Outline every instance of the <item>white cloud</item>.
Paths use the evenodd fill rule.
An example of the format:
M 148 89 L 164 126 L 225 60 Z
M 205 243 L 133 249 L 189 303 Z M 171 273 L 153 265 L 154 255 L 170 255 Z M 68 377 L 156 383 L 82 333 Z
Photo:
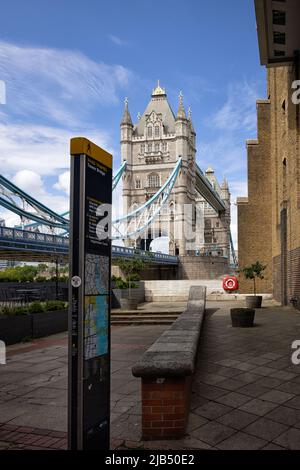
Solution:
M 55 174 L 60 170 L 65 169 L 69 167 L 69 144 L 71 135 L 76 136 L 76 133 L 69 129 L 50 127 L 38 125 L 22 123 L 22 125 L 10 123 L 12 124 L 0 124 L 0 166 L 3 172 L 8 175 L 17 171 L 24 170 L 32 170 L 41 175 L 50 175 Z M 111 144 L 111 139 L 108 133 L 99 131 L 92 129 L 85 131 L 85 136 L 111 152 L 114 151 Z
M 18 187 L 22 189 L 36 199 L 46 205 L 46 206 L 59 213 L 61 213 L 67 210 L 69 205 L 68 197 L 59 195 L 54 195 L 46 190 L 46 185 L 44 180 L 37 172 L 28 170 L 20 170 L 13 176 L 12 180 Z
M 109 37 L 110 40 L 115 44 L 119 46 L 124 46 L 128 45 L 128 41 L 125 40 L 120 38 L 119 36 L 112 34 L 110 34 Z
M 200 142 L 198 158 L 200 166 L 205 169 L 209 166 L 214 167 L 219 179 L 224 175 L 228 178 L 232 204 L 231 209 L 231 231 L 235 247 L 237 247 L 237 216 L 236 197 L 247 195 L 247 160 L 246 147 L 245 143 L 246 139 L 256 137 L 257 120 L 256 107 L 256 101 L 259 96 L 259 83 L 250 83 L 245 80 L 243 82 L 231 84 L 228 89 L 227 97 L 223 105 L 212 115 L 205 120 L 205 125 L 210 129 L 214 130 L 214 139 Z
M 58 181 L 53 186 L 53 188 L 64 192 L 68 195 L 70 194 L 70 171 L 68 171 L 61 173 L 58 177 Z
M 43 182 L 40 175 L 33 171 L 29 170 L 24 170 L 17 172 L 12 179 L 13 183 L 26 192 L 29 192 L 37 194 L 43 194 L 45 193 L 44 189 Z
M 132 75 L 130 71 L 121 65 L 108 65 L 102 62 L 97 62 L 77 51 L 32 47 L 24 47 L 0 41 L 0 77 L 6 82 L 7 100 L 7 110 L 19 116 L 29 116 L 42 117 L 64 126 L 69 125 L 76 125 L 88 116 L 88 112 L 100 105 L 110 105 L 118 102 L 118 90 L 128 85 Z
M 94 61 L 78 51 L 33 47 L 25 47 L 0 41 L 0 76 L 6 84 L 7 98 L 5 107 L 1 107 L 0 116 L 0 160 L 1 172 L 9 179 L 13 179 L 16 184 L 57 212 L 63 212 L 68 206 L 69 165 L 70 163 L 69 148 L 70 137 L 83 135 L 115 155 L 118 153 L 113 145 L 110 131 L 94 127 L 95 115 L 99 107 L 117 104 L 120 91 L 128 86 L 133 74 L 121 65 L 110 65 Z M 0 210 L 11 223 L 16 217 L 4 210 Z M 49 185 L 48 177 L 57 176 L 57 181 Z
M 208 120 L 210 126 L 213 124 L 218 129 L 228 131 L 242 130 L 247 131 L 252 131 L 256 129 L 256 124 L 257 120 L 255 103 L 258 96 L 258 89 L 256 84 L 251 84 L 246 81 L 239 83 L 234 83 L 229 86 L 227 99 L 223 106 L 212 116 Z

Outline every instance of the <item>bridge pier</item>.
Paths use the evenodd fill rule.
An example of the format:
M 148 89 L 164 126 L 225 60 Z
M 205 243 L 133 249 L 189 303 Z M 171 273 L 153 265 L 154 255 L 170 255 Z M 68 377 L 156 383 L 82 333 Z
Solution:
M 228 258 L 209 256 L 180 256 L 178 265 L 158 264 L 148 264 L 142 272 L 141 275 L 141 280 L 170 280 L 168 281 L 177 280 L 209 280 L 218 279 L 222 276 L 229 273 L 231 270 L 228 262 Z M 112 274 L 116 276 L 122 276 L 122 272 L 118 266 L 112 266 Z

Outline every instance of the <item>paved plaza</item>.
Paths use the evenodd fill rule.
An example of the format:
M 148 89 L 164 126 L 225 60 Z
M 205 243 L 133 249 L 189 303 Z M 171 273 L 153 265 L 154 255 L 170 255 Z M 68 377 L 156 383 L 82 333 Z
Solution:
M 140 381 L 132 376 L 131 368 L 140 356 L 168 326 L 162 325 L 112 327 L 111 448 L 121 449 L 300 449 L 300 367 L 291 364 L 292 342 L 300 337 L 300 313 L 292 308 L 277 306 L 271 302 L 265 302 L 266 307 L 256 311 L 256 327 L 248 329 L 231 328 L 230 308 L 240 304 L 227 302 L 208 302 L 205 322 L 200 341 L 196 374 L 194 380 L 188 428 L 184 438 L 177 441 L 141 441 L 141 408 Z M 61 334 L 32 342 L 8 347 L 8 364 L 0 368 L 0 449 L 24 448 L 29 449 L 66 449 L 67 409 L 67 334 Z

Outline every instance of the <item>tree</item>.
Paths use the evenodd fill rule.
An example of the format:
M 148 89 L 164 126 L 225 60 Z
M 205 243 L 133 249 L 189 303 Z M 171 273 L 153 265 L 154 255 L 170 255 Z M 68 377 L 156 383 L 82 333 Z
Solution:
M 119 258 L 116 260 L 117 264 L 120 268 L 123 273 L 128 284 L 129 292 L 129 298 L 131 298 L 131 288 L 135 287 L 134 282 L 140 280 L 139 273 L 144 269 L 145 265 L 144 260 L 140 257 L 135 255 L 133 258 L 129 259 L 123 258 Z
M 244 275 L 245 279 L 248 279 L 253 280 L 253 290 L 255 297 L 256 295 L 256 279 L 264 279 L 263 273 L 267 266 L 258 261 L 256 261 L 256 262 L 252 264 L 240 269 L 239 272 L 240 272 Z

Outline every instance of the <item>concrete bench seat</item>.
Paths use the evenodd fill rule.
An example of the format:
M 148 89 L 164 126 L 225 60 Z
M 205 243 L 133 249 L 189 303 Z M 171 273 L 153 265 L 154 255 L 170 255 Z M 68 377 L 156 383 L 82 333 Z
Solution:
M 178 438 L 184 434 L 187 422 L 189 410 L 189 400 L 192 376 L 195 370 L 195 366 L 199 339 L 205 312 L 206 286 L 192 286 L 190 290 L 187 308 L 144 354 L 132 369 L 133 376 L 142 378 L 142 427 L 143 439 Z

